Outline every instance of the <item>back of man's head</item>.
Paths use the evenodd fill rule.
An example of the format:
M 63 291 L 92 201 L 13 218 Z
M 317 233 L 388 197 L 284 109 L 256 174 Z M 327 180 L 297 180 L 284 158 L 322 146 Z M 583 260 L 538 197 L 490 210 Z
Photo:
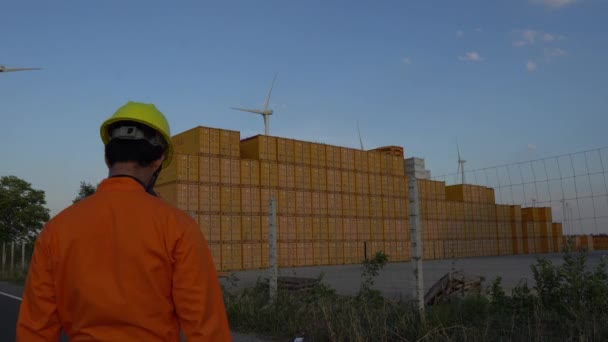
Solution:
M 165 144 L 159 134 L 149 127 L 135 122 L 121 121 L 107 127 L 111 137 L 114 133 L 116 138 L 111 139 L 105 146 L 105 155 L 109 168 L 113 167 L 116 163 L 133 162 L 138 166 L 143 168 L 148 167 L 161 158 L 165 150 Z M 136 137 L 136 133 L 143 134 L 144 138 L 142 139 L 129 138 L 128 135 Z M 120 133 L 124 132 L 126 136 L 121 138 Z M 150 141 L 159 141 L 155 145 Z M 131 132 L 135 130 L 140 132 Z

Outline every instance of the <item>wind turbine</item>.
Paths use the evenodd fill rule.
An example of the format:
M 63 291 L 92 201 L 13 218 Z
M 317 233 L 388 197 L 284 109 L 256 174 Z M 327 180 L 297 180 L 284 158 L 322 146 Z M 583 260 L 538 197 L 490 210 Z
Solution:
M 3 65 L 0 65 L 0 73 L 9 72 L 23 71 L 36 70 L 40 70 L 40 68 L 9 68 Z
M 268 94 L 265 102 L 263 110 L 256 109 L 238 108 L 232 107 L 232 109 L 240 111 L 263 115 L 265 130 L 265 135 L 269 136 L 269 116 L 273 114 L 273 110 L 268 108 L 271 95 L 275 81 L 276 81 L 277 75 L 275 74 Z
M 462 173 L 461 174 L 461 184 L 466 184 L 465 180 L 464 165 L 466 162 L 466 160 L 462 159 L 461 156 L 459 146 L 457 143 L 458 161 L 458 172 Z

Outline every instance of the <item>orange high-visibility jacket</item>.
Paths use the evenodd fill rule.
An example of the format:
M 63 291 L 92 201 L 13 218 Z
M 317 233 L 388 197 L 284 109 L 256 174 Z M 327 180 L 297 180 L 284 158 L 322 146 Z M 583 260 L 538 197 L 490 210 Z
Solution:
M 179 341 L 180 327 L 187 341 L 230 341 L 230 332 L 219 282 L 207 244 L 196 222 L 184 212 L 147 193 L 142 185 L 130 177 L 112 177 L 101 182 L 96 193 L 66 209 L 47 223 L 37 239 L 25 287 L 17 325 L 17 340 L 25 342 L 46 341 L 59 341 L 61 328 L 74 341 Z

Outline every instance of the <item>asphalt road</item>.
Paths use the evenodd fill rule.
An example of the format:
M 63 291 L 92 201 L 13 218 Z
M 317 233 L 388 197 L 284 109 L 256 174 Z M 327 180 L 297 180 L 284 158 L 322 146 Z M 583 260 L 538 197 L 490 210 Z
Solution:
M 18 318 L 19 309 L 21 302 L 20 298 L 22 294 L 22 287 L 10 283 L 0 282 L 0 341 L 15 341 L 16 337 L 15 334 L 17 318 Z M 60 342 L 66 342 L 69 340 L 63 333 Z
M 3 292 L 0 296 L 0 339 L 4 341 L 15 341 L 15 327 L 18 315 L 20 302 L 21 301 L 7 296 L 6 295 L 5 283 L 0 283 L 0 291 Z

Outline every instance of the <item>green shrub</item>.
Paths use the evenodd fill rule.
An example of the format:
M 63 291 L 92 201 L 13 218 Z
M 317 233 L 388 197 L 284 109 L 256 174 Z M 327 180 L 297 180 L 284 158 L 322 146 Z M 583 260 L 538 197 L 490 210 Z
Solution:
M 234 330 L 281 338 L 303 336 L 308 341 L 584 341 L 608 339 L 608 274 L 603 258 L 596 269 L 590 271 L 586 265 L 586 255 L 585 251 L 575 254 L 566 249 L 563 264 L 556 265 L 540 257 L 532 267 L 535 284 L 531 287 L 523 280 L 508 294 L 503 290 L 501 277 L 494 280 L 486 293 L 475 293 L 454 298 L 427 308 L 423 321 L 413 302 L 385 300 L 373 287 L 375 279 L 388 261 L 386 255 L 379 253 L 372 258 L 363 262 L 362 282 L 359 292 L 353 296 L 341 296 L 323 283 L 321 277 L 316 285 L 308 291 L 291 292 L 279 287 L 277 301 L 270 303 L 267 282 L 259 279 L 255 286 L 249 288 L 223 291 L 230 322 Z

